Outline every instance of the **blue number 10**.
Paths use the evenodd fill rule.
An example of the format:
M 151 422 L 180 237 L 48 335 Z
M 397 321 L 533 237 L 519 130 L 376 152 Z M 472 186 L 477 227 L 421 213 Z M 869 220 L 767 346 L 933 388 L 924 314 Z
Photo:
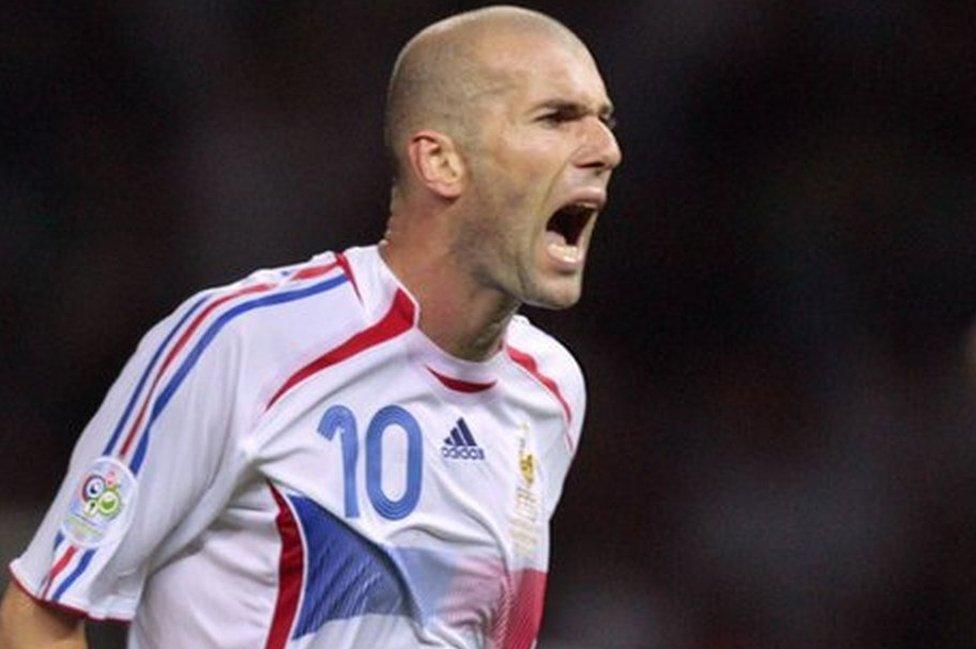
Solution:
M 417 420 L 407 411 L 398 405 L 388 405 L 377 412 L 370 422 L 366 434 L 366 485 L 368 497 L 374 508 L 382 516 L 390 520 L 399 520 L 410 514 L 415 508 L 419 500 L 422 480 L 422 436 Z M 332 440 L 338 431 L 342 447 L 344 484 L 345 517 L 354 518 L 360 516 L 356 478 L 356 468 L 359 448 L 356 418 L 350 409 L 341 405 L 334 405 L 327 410 L 320 421 L 317 431 L 328 440 Z M 398 500 L 391 500 L 382 489 L 382 438 L 390 426 L 398 426 L 405 432 L 407 441 L 406 488 Z

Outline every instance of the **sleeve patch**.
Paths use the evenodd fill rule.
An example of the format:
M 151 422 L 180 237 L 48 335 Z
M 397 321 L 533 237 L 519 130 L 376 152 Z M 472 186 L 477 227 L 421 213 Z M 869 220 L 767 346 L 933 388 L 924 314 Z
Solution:
M 104 456 L 97 459 L 85 473 L 72 495 L 69 507 L 60 528 L 65 537 L 78 546 L 89 548 L 96 547 L 114 540 L 123 535 L 132 521 L 137 487 L 136 478 L 126 465 L 113 458 Z

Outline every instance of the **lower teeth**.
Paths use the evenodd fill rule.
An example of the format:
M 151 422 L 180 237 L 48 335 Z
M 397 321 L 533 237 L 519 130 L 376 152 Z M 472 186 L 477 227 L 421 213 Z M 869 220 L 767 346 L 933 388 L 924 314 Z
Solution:
M 549 246 L 549 251 L 556 257 L 564 261 L 571 262 L 577 261 L 579 257 L 579 250 L 576 246 L 568 245 L 563 245 L 555 243 L 551 243 Z

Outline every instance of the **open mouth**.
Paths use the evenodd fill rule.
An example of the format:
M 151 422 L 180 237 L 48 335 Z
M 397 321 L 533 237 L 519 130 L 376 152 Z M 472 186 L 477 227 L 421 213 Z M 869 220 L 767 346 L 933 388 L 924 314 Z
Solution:
M 576 271 L 581 267 L 585 252 L 583 243 L 583 237 L 588 225 L 598 212 L 598 208 L 590 204 L 576 202 L 565 205 L 555 212 L 546 223 L 545 241 L 548 254 L 562 266 L 569 270 Z
M 591 206 L 580 203 L 572 203 L 564 206 L 555 212 L 546 225 L 546 231 L 557 236 L 550 238 L 550 242 L 553 238 L 562 240 L 555 242 L 564 246 L 577 247 L 582 234 L 590 220 L 596 215 L 597 209 Z

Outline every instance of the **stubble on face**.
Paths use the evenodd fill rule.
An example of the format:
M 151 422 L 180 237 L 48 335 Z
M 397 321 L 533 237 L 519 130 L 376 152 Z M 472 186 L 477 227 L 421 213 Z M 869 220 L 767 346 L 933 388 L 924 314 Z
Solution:
M 547 223 L 572 181 L 571 158 L 578 142 L 557 132 L 546 132 L 528 118 L 527 111 L 539 97 L 559 97 L 578 93 L 580 84 L 605 95 L 598 72 L 586 48 L 575 38 L 536 37 L 529 39 L 508 36 L 484 43 L 481 53 L 492 80 L 490 94 L 486 92 L 475 113 L 479 121 L 472 141 L 464 148 L 471 184 L 459 220 L 455 249 L 477 281 L 510 297 L 513 301 L 549 308 L 566 308 L 576 303 L 581 295 L 583 269 L 554 269 L 549 262 L 543 239 Z M 595 221 L 594 216 L 583 237 L 587 243 Z
M 412 183 L 405 151 L 412 135 L 426 129 L 446 135 L 464 170 L 462 191 L 449 201 L 429 240 L 420 235 L 429 261 L 435 255 L 465 299 L 499 303 L 503 310 L 512 311 L 520 302 L 560 309 L 576 303 L 581 291 L 583 262 L 594 216 L 579 237 L 579 229 L 562 239 L 547 231 L 547 222 L 581 182 L 572 156 L 586 138 L 578 123 L 547 128 L 540 124 L 531 103 L 547 98 L 553 101 L 605 101 L 605 90 L 592 58 L 581 41 L 564 26 L 542 14 L 510 7 L 495 7 L 463 14 L 432 26 L 411 40 L 399 57 L 391 79 L 386 133 L 405 189 L 394 186 L 394 202 L 415 188 L 418 196 L 427 196 L 421 184 Z M 564 261 L 551 246 L 562 241 Z

